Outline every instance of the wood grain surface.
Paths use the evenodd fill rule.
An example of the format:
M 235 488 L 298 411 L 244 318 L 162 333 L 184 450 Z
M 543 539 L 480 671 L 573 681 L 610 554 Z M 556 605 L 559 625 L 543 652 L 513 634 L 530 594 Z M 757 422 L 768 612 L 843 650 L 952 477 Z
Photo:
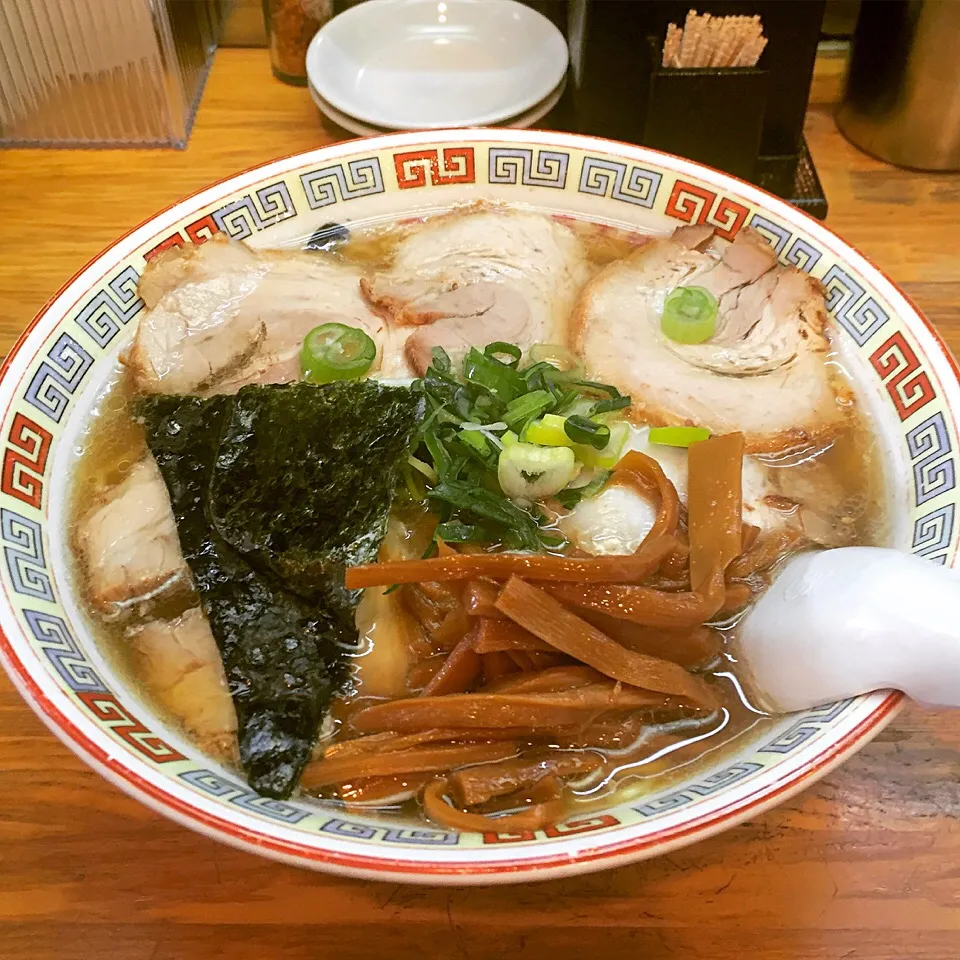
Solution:
M 278 865 L 215 843 L 154 814 L 103 781 L 57 742 L 0 676 L 0 960 L 305 960 L 309 958 L 578 957 L 721 960 L 957 960 L 960 950 L 960 714 L 907 708 L 874 743 L 809 791 L 747 824 L 667 857 L 588 877 L 501 889 L 431 889 L 343 880 Z M 102 246 L 158 209 L 205 184 L 272 157 L 328 143 L 344 133 L 322 125 L 306 94 L 273 81 L 263 49 L 219 52 L 189 147 L 184 151 L 0 151 L 0 350 L 8 349 L 35 311 Z M 820 59 L 806 130 L 830 202 L 830 225 L 901 283 L 956 350 L 960 347 L 960 177 L 899 171 L 867 158 L 839 137 L 830 112 L 840 84 L 841 62 Z

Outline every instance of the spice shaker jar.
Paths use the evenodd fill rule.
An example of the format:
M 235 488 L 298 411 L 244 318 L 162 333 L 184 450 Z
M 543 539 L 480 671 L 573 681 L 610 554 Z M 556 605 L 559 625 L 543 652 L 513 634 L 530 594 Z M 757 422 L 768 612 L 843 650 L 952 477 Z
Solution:
M 306 53 L 310 42 L 320 27 L 333 16 L 333 0 L 262 0 L 273 74 L 285 83 L 303 86 L 307 84 L 306 67 Z

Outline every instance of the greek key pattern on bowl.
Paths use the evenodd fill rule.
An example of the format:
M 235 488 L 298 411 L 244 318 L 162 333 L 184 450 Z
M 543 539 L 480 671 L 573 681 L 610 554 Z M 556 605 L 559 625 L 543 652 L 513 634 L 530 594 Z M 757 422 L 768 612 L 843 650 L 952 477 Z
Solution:
M 822 257 L 822 252 L 803 238 L 793 234 L 789 228 L 776 223 L 758 213 L 753 213 L 749 225 L 763 235 L 774 248 L 781 261 L 787 264 L 791 264 L 808 273 L 812 271 Z
M 178 773 L 179 778 L 209 796 L 224 800 L 237 807 L 282 823 L 296 824 L 310 816 L 310 811 L 285 802 L 260 796 L 245 785 L 207 769 L 200 768 Z
M 912 544 L 912 552 L 942 565 L 946 563 L 947 555 L 946 551 L 952 540 L 955 516 L 955 504 L 949 503 L 915 520 Z
M 915 490 L 915 502 L 918 507 L 937 496 L 954 490 L 956 483 L 955 467 L 948 429 L 942 413 L 937 412 L 907 432 L 906 437 L 907 447 L 913 470 Z
M 935 394 L 928 375 L 921 367 L 919 360 L 901 332 L 896 331 L 870 355 L 870 361 L 884 385 L 901 421 L 905 421 L 935 398 Z
M 671 811 L 733 785 L 749 777 L 763 769 L 763 765 L 757 762 L 749 761 L 734 764 L 706 778 L 702 781 L 656 798 L 647 803 L 632 808 L 646 818 Z
M 398 187 L 401 189 L 469 183 L 475 182 L 475 170 L 474 147 L 462 146 L 425 149 L 394 154 L 394 164 Z
M 369 157 L 350 161 L 345 164 L 334 164 L 301 174 L 300 180 L 309 208 L 313 210 L 320 209 L 339 202 L 382 193 L 384 189 L 382 173 L 379 158 Z
M 570 154 L 544 149 L 538 150 L 491 147 L 488 156 L 488 181 L 492 184 L 521 184 L 525 186 L 539 186 L 565 189 Z
M 185 759 L 180 753 L 141 723 L 110 690 L 87 659 L 62 618 L 56 615 L 25 608 L 22 612 L 29 630 L 58 675 L 76 695 L 77 699 L 103 727 L 125 742 L 139 754 L 157 764 L 161 764 Z
M 689 224 L 708 224 L 715 227 L 717 235 L 729 240 L 734 239 L 745 221 L 749 211 L 746 205 L 709 189 L 677 178 L 667 202 L 665 211 L 668 215 Z
M 220 232 L 233 239 L 245 240 L 254 234 L 296 216 L 297 212 L 289 187 L 284 180 L 266 184 L 225 204 L 201 218 L 182 227 L 188 241 L 200 244 Z M 145 260 L 152 261 L 163 251 L 175 246 L 182 246 L 185 241 L 179 229 L 153 246 L 143 254 Z
M 605 197 L 647 208 L 653 208 L 656 201 L 662 178 L 662 174 L 639 166 L 591 156 L 586 156 L 583 161 L 578 189 L 580 193 Z
M 820 706 L 808 711 L 796 722 L 772 741 L 759 748 L 758 753 L 786 754 L 798 748 L 820 732 L 822 728 L 840 717 L 854 701 L 848 699 L 837 703 Z
M 838 266 L 833 264 L 825 274 L 822 281 L 827 294 L 826 303 L 827 310 L 852 337 L 858 346 L 864 346 L 889 320 L 888 315 L 865 289 L 860 282 Z
M 360 823 L 336 817 L 328 820 L 320 827 L 320 831 L 341 838 L 366 841 L 384 842 L 398 844 L 409 844 L 417 846 L 457 846 L 462 836 L 455 833 L 416 828 L 404 829 Z
M 70 401 L 93 363 L 93 357 L 70 334 L 63 332 L 47 353 L 47 359 L 42 362 L 27 387 L 24 399 L 55 424 L 59 423 Z
M 43 480 L 53 435 L 21 412 L 17 412 L 14 417 L 8 437 L 4 457 L 0 491 L 34 508 L 39 508 L 42 500 Z
M 113 694 L 94 691 L 79 691 L 78 698 L 87 708 L 104 726 L 143 756 L 155 763 L 160 764 L 184 760 L 184 756 L 141 723 Z
M 55 598 L 44 556 L 42 529 L 40 524 L 3 506 L 0 510 L 0 535 L 4 543 L 4 556 L 14 591 L 24 596 L 53 603 Z
M 137 316 L 144 305 L 136 290 L 140 275 L 133 266 L 127 266 L 86 302 L 77 317 L 77 323 L 94 341 L 101 348 L 106 347 L 117 334 L 121 328 Z
M 82 652 L 62 617 L 30 609 L 23 609 L 22 614 L 31 633 L 56 672 L 68 687 L 75 692 L 92 691 L 107 694 L 107 687 Z

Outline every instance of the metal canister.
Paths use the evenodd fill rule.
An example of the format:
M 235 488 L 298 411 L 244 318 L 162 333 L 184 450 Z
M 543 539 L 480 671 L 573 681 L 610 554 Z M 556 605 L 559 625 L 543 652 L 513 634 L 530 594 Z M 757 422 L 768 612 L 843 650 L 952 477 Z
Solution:
M 927 170 L 960 170 L 960 3 L 955 0 L 864 0 L 856 29 L 844 96 L 837 112 L 837 123 L 844 135 L 862 151 L 898 166 Z

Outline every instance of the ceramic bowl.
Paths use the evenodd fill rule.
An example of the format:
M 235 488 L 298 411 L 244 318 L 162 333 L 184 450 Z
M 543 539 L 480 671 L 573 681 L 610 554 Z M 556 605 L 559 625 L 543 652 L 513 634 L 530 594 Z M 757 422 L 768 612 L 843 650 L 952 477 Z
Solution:
M 136 283 L 147 262 L 164 249 L 224 234 L 260 247 L 288 243 L 331 221 L 359 224 L 417 216 L 481 198 L 528 205 L 556 215 L 645 230 L 665 230 L 682 223 L 710 223 L 727 238 L 748 225 L 762 232 L 781 258 L 820 279 L 825 289 L 839 354 L 876 426 L 885 462 L 890 545 L 952 566 L 957 552 L 957 420 L 960 398 L 957 367 L 935 332 L 890 280 L 824 226 L 753 186 L 689 162 L 633 146 L 566 134 L 499 129 L 394 135 L 339 144 L 253 168 L 172 206 L 121 238 L 70 280 L 36 317 L 5 361 L 0 388 L 3 458 L 0 498 L 2 660 L 19 690 L 56 735 L 108 779 L 153 808 L 217 839 L 294 864 L 367 877 L 425 883 L 491 883 L 538 879 L 593 870 L 659 854 L 730 827 L 808 786 L 874 736 L 895 713 L 902 697 L 889 691 L 852 699 L 763 724 L 658 789 L 535 833 L 464 834 L 351 813 L 331 805 L 298 799 L 281 802 L 258 797 L 235 773 L 213 763 L 152 712 L 98 650 L 83 612 L 69 554 L 65 525 L 69 481 L 79 435 L 131 337 L 142 309 Z
M 308 92 L 321 114 L 343 129 L 363 137 L 370 137 L 395 132 L 393 129 L 371 126 L 341 112 L 321 96 L 312 83 L 308 82 Z M 566 77 L 543 100 L 539 101 L 527 110 L 506 119 L 500 123 L 489 125 L 517 129 L 526 129 L 534 126 L 550 112 L 558 103 L 566 87 Z
M 388 129 L 405 130 L 501 123 L 527 110 L 551 94 L 566 74 L 569 52 L 563 35 L 545 16 L 514 0 L 368 0 L 339 14 L 322 27 L 309 46 L 306 61 L 308 79 L 319 95 L 338 111 L 365 124 Z

